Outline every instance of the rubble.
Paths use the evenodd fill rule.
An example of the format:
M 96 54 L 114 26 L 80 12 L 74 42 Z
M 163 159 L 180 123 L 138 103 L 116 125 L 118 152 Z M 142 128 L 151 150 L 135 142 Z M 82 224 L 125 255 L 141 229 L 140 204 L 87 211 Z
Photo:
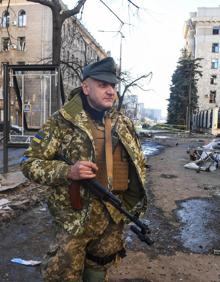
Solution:
M 46 200 L 48 195 L 49 190 L 47 186 L 39 185 L 40 184 L 30 182 L 27 178 L 26 179 L 20 171 L 11 172 L 6 174 L 0 174 L 0 224 L 7 222 L 18 215 L 22 212 Z
M 16 172 L 12 172 L 5 174 L 0 174 L 0 192 L 7 191 L 5 190 L 13 189 L 26 182 L 27 180 L 24 175 L 23 175 L 21 171 L 14 171 Z

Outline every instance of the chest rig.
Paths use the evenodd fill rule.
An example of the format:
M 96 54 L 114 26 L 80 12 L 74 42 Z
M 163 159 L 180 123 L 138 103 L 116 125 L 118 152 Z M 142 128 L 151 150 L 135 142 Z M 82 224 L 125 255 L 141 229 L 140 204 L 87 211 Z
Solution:
M 123 191 L 127 190 L 128 186 L 128 159 L 127 154 L 120 141 L 117 142 L 114 149 L 112 147 L 111 121 L 108 117 L 105 120 L 105 126 L 99 125 L 95 122 L 91 120 L 91 126 L 93 138 L 95 143 L 96 163 L 99 169 L 96 174 L 96 178 L 103 186 L 108 188 L 113 191 Z

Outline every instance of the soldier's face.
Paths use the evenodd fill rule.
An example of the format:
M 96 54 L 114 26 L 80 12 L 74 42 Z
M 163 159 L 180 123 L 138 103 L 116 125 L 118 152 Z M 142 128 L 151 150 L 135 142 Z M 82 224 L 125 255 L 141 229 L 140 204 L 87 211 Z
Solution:
M 116 99 L 117 95 L 115 87 L 115 84 L 111 84 L 106 82 L 101 81 L 90 78 L 88 78 L 83 82 L 82 86 L 84 94 L 87 96 L 88 103 L 91 104 L 89 105 L 99 111 L 106 110 L 112 107 L 114 102 Z

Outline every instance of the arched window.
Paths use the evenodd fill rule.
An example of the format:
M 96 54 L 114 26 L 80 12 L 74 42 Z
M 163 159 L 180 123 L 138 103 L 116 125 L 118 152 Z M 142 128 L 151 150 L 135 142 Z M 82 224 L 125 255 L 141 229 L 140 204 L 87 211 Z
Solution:
M 26 12 L 24 10 L 20 10 L 18 14 L 18 27 L 22 27 L 26 26 Z
M 5 28 L 9 26 L 10 19 L 10 15 L 8 11 L 4 11 L 2 17 L 2 27 Z

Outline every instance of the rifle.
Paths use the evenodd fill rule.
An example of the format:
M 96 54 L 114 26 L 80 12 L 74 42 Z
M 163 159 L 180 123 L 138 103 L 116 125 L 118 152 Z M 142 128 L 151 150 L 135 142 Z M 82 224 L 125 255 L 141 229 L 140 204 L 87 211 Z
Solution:
M 127 210 L 122 207 L 122 203 L 114 194 L 109 191 L 104 187 L 97 181 L 94 179 L 90 179 L 92 180 L 81 180 L 79 181 L 84 187 L 89 189 L 99 200 L 104 201 L 109 203 L 113 206 L 121 213 L 127 217 L 130 221 L 134 223 L 134 225 L 131 225 L 130 228 L 137 236 L 140 240 L 148 244 L 149 245 L 151 245 L 155 242 L 146 234 L 150 234 L 150 230 L 148 226 L 137 218 L 137 217 L 128 212 Z M 70 165 L 74 165 L 71 161 L 66 159 L 65 157 L 58 158 L 62 160 L 63 160 Z

